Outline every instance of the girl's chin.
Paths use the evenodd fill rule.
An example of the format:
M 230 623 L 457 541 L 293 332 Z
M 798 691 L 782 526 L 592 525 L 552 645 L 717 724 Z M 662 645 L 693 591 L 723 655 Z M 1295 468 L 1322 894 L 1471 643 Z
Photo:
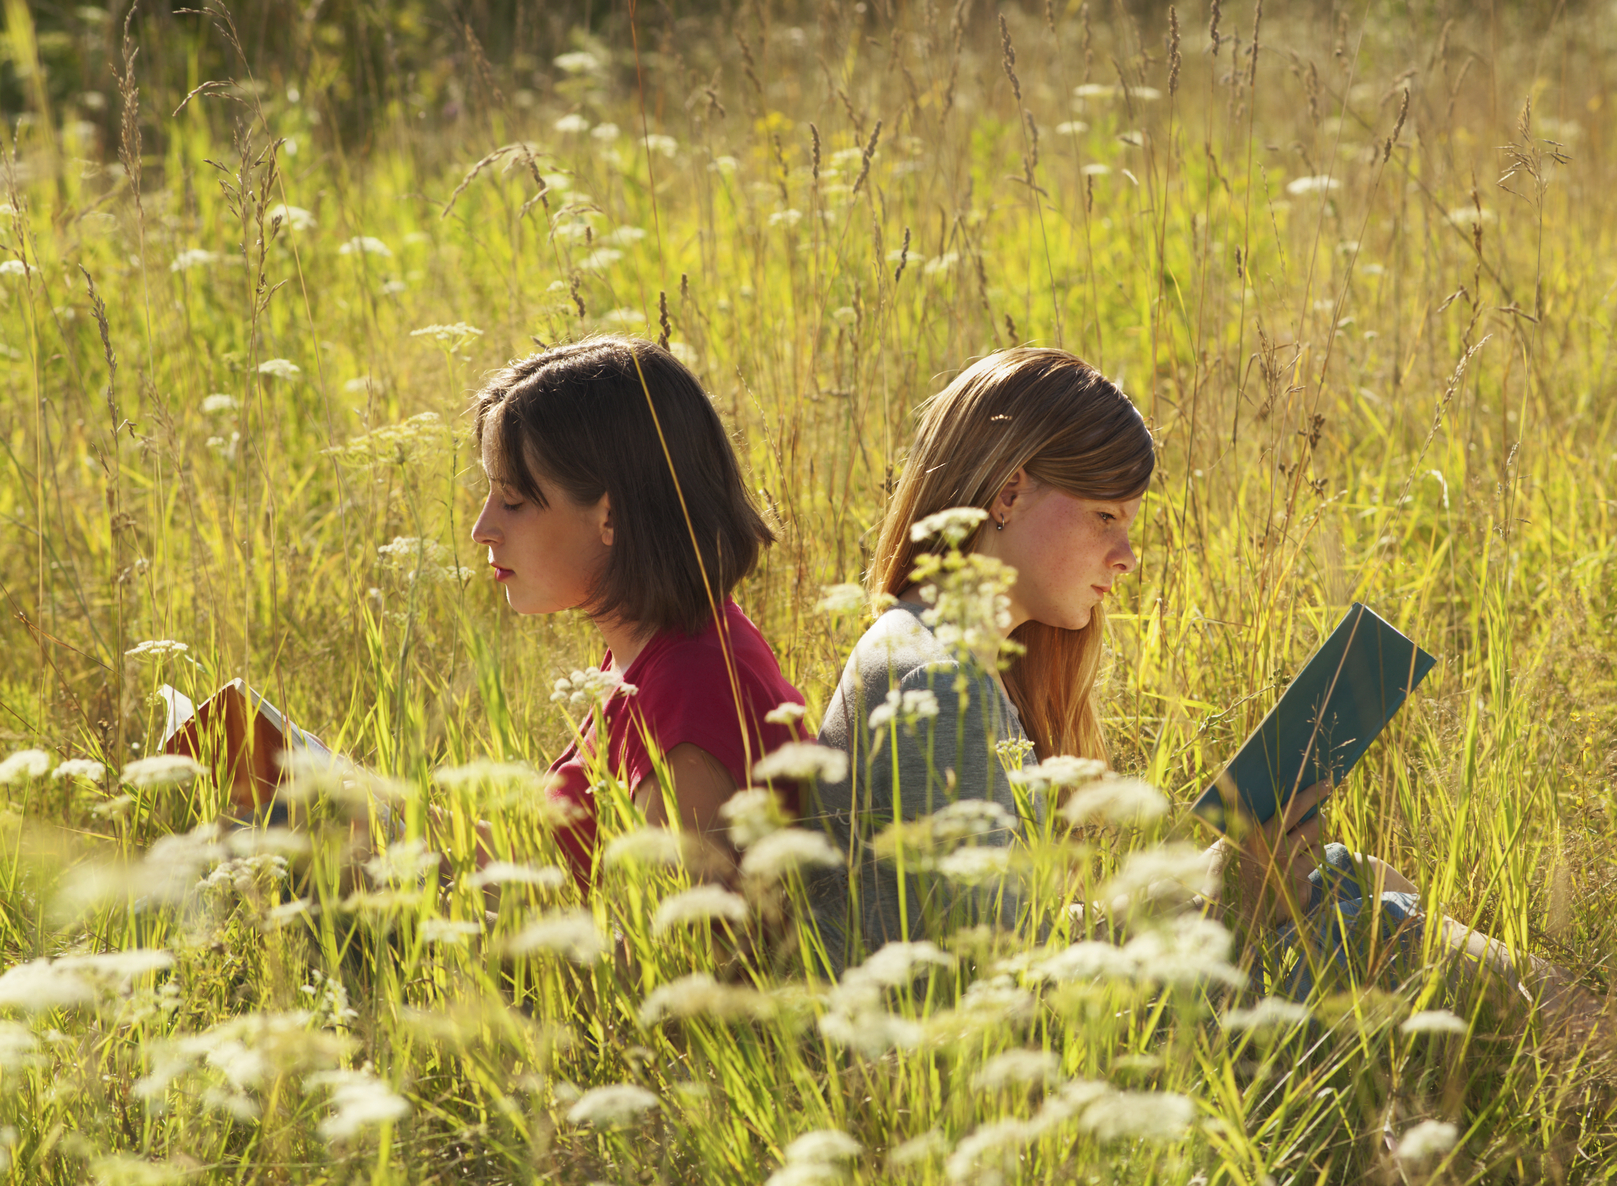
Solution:
M 1039 618 L 1038 620 L 1048 625 L 1067 630 L 1080 630 L 1086 628 L 1090 623 L 1092 616 L 1092 607 L 1085 606 L 1056 615 L 1052 614 L 1049 618 Z

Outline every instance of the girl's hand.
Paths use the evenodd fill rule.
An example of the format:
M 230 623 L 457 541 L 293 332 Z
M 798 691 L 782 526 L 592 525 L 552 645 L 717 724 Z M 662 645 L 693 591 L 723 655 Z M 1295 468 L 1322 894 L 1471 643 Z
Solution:
M 1253 924 L 1266 925 L 1300 917 L 1307 908 L 1311 891 L 1308 876 L 1318 865 L 1322 848 L 1322 824 L 1318 814 L 1304 822 L 1303 818 L 1331 792 L 1331 783 L 1322 781 L 1299 792 L 1271 819 L 1259 825 L 1246 816 L 1238 820 L 1230 835 L 1218 840 L 1209 851 L 1215 882 L 1224 885 L 1218 902 Z

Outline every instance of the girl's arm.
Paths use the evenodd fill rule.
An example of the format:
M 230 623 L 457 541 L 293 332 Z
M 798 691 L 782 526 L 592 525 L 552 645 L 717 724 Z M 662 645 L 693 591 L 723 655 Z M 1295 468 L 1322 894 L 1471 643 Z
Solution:
M 675 745 L 665 756 L 665 768 L 672 783 L 671 794 L 665 794 L 660 779 L 654 774 L 644 779 L 634 787 L 634 799 L 650 825 L 668 826 L 667 801 L 677 804 L 680 828 L 701 838 L 726 858 L 727 869 L 733 869 L 737 858 L 719 809 L 737 791 L 737 784 L 727 768 L 710 753 L 693 744 Z

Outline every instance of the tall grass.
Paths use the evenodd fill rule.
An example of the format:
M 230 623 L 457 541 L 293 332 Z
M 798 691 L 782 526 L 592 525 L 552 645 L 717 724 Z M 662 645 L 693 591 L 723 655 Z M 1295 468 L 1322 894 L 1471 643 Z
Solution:
M 1333 987 L 1265 1028 L 1227 1023 L 1256 993 L 1227 988 L 1215 949 L 1189 982 L 1151 970 L 1049 983 L 1038 960 L 1078 940 L 1125 941 L 1089 903 L 1134 851 L 1197 836 L 1183 812 L 1349 601 L 1367 601 L 1441 661 L 1326 812 L 1330 833 L 1407 871 L 1427 904 L 1608 989 L 1612 932 L 1613 465 L 1608 23 L 1598 8 L 1475 15 L 1470 8 L 1192 9 L 1147 17 L 1097 5 L 1005 11 L 882 4 L 718 16 L 620 15 L 550 64 L 472 65 L 451 120 L 402 81 L 357 151 L 333 135 L 338 49 L 311 36 L 308 78 L 194 77 L 175 64 L 234 51 L 228 16 L 177 18 L 152 72 L 97 23 L 84 43 L 114 47 L 125 84 L 100 125 L 52 105 L 28 7 L 6 5 L 8 55 L 31 107 L 7 120 L 0 310 L 5 385 L 0 723 L 11 747 L 103 762 L 100 781 L 17 775 L 0 828 L 0 943 L 7 964 L 67 956 L 0 983 L 0 1157 L 15 1181 L 764 1181 L 1443 1181 L 1606 1181 L 1617 1127 L 1606 1066 L 1526 1013 L 1446 996 L 1439 976 Z M 481 493 L 463 412 L 481 373 L 515 355 L 597 329 L 663 336 L 707 383 L 782 538 L 739 596 L 818 715 L 864 619 L 815 612 L 822 586 L 857 579 L 919 402 L 972 357 L 1017 341 L 1064 345 L 1117 379 L 1151 419 L 1162 460 L 1135 536 L 1143 568 L 1120 589 L 1104 697 L 1115 764 L 1169 792 L 1167 818 L 1035 843 L 1026 869 L 1055 895 L 1023 931 L 957 930 L 857 1007 L 804 978 L 787 942 L 743 958 L 747 932 L 790 930 L 795 880 L 749 879 L 746 922 L 658 930 L 657 906 L 692 878 L 680 864 L 613 863 L 586 904 L 549 872 L 504 885 L 495 921 L 471 875 L 472 819 L 491 819 L 502 856 L 538 869 L 555 851 L 529 777 L 474 761 L 543 765 L 567 743 L 580 707 L 552 702 L 551 685 L 600 648 L 587 621 L 511 616 L 467 537 Z M 214 784 L 120 785 L 118 772 L 160 737 L 162 681 L 196 695 L 239 675 L 393 786 L 413 839 L 436 804 L 455 877 L 438 890 L 423 843 L 397 841 L 363 877 L 342 860 L 352 788 L 317 786 L 313 852 L 277 854 L 209 838 L 223 795 Z M 857 1154 L 799 1148 L 780 1169 L 793 1138 L 821 1128 L 851 1133 Z M 682 1018 L 645 1009 L 655 990 L 696 972 Z M 1411 1012 L 1445 1007 L 1464 1017 L 1462 1032 L 1405 1032 Z M 1424 1120 L 1455 1127 L 1426 1159 L 1401 1139 Z M 633 832 L 634 808 L 609 785 L 604 834 Z M 616 1128 L 593 1088 L 635 1083 Z M 870 1027 L 851 1045 L 821 1020 L 843 1009 Z M 159 638 L 190 648 L 151 661 L 128 652 Z

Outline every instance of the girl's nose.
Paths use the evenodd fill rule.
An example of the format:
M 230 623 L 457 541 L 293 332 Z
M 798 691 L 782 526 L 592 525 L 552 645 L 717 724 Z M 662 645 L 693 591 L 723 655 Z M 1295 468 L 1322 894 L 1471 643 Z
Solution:
M 490 546 L 498 542 L 501 537 L 499 532 L 493 525 L 491 511 L 493 499 L 492 493 L 487 500 L 478 518 L 473 525 L 471 535 L 475 543 L 484 546 Z

